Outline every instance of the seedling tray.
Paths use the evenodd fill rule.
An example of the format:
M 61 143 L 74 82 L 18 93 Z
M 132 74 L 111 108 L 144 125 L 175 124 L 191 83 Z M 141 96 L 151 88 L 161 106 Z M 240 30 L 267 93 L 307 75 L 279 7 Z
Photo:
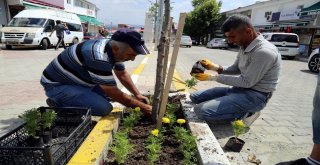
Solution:
M 66 164 L 79 147 L 84 140 L 92 129 L 91 110 L 86 108 L 70 107 L 64 108 L 54 107 L 39 107 L 38 109 L 41 113 L 52 108 L 57 114 L 57 118 L 54 123 L 53 128 L 57 133 L 58 137 L 53 139 L 52 142 L 38 147 L 33 147 L 27 146 L 26 140 L 28 135 L 25 129 L 25 123 L 0 138 L 0 165 L 22 165 L 20 164 L 29 165 L 62 165 Z

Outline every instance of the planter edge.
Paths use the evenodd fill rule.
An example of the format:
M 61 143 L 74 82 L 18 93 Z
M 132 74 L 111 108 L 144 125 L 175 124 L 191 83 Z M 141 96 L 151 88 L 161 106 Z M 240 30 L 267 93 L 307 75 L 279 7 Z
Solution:
M 78 164 L 87 165 L 96 165 L 103 164 L 104 161 L 108 152 L 109 146 L 112 140 L 112 136 L 117 130 L 119 126 L 120 120 L 122 113 L 125 108 L 124 106 L 118 103 L 112 103 L 113 107 L 114 107 L 112 111 L 109 115 L 102 117 L 96 117 L 98 121 L 85 140 L 67 164 L 68 165 L 80 165 Z

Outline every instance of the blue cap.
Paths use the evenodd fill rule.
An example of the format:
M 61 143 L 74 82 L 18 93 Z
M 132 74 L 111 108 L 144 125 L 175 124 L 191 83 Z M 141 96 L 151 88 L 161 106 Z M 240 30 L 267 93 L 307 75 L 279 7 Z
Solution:
M 111 39 L 116 41 L 128 43 L 133 50 L 138 54 L 140 54 L 144 55 L 149 54 L 149 52 L 147 48 L 144 44 L 145 44 L 143 38 L 142 40 L 142 36 L 137 31 L 125 28 L 118 30 L 112 35 Z

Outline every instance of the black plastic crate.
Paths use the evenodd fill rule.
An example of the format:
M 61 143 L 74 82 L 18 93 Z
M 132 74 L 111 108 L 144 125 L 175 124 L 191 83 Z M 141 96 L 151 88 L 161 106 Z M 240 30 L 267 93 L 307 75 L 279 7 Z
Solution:
M 63 165 L 67 163 L 76 151 L 92 129 L 91 113 L 90 109 L 73 107 L 67 108 L 41 107 L 37 109 L 42 112 L 47 110 L 52 109 L 57 113 L 57 117 L 53 126 L 54 130 L 59 133 L 59 138 L 53 139 L 51 143 L 45 146 L 37 147 L 29 147 L 26 142 L 27 134 L 25 128 L 24 129 L 25 124 L 22 125 L 8 133 L 0 138 L 0 165 Z

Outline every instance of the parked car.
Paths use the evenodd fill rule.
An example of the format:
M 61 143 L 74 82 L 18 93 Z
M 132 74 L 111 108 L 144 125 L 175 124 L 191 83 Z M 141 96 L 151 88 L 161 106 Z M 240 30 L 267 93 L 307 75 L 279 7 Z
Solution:
M 185 46 L 191 48 L 192 44 L 192 41 L 190 36 L 186 36 L 184 35 L 181 37 L 180 46 Z
M 228 44 L 226 39 L 224 38 L 213 38 L 212 40 L 208 42 L 206 47 L 209 48 L 221 48 L 228 49 Z
M 99 37 L 98 33 L 91 32 L 87 32 L 86 34 L 85 32 L 83 39 L 86 40 L 94 39 L 98 39 Z
M 192 37 L 191 36 L 192 44 L 193 45 L 199 45 L 197 42 L 196 38 Z
M 297 34 L 293 33 L 264 33 L 263 35 L 265 39 L 274 44 L 278 49 L 281 55 L 289 59 L 294 59 L 297 54 L 298 56 L 299 52 L 299 38 Z
M 6 45 L 6 49 L 10 49 L 14 46 L 32 46 L 39 47 L 44 50 L 53 45 L 57 45 L 58 39 L 55 32 L 50 36 L 49 36 L 51 32 L 56 24 L 56 20 L 61 20 L 61 22 L 66 23 L 69 30 L 70 34 L 66 33 L 64 40 L 68 45 L 77 43 L 83 39 L 82 25 L 80 19 L 77 15 L 70 13 L 56 10 L 42 9 L 31 9 L 27 10 L 24 10 L 18 13 L 6 26 L 1 29 L 2 35 L 1 42 Z
M 318 49 L 314 49 L 311 53 L 308 61 L 308 66 L 309 70 L 315 73 L 318 73 L 319 72 L 320 64 L 320 48 L 316 48 Z

